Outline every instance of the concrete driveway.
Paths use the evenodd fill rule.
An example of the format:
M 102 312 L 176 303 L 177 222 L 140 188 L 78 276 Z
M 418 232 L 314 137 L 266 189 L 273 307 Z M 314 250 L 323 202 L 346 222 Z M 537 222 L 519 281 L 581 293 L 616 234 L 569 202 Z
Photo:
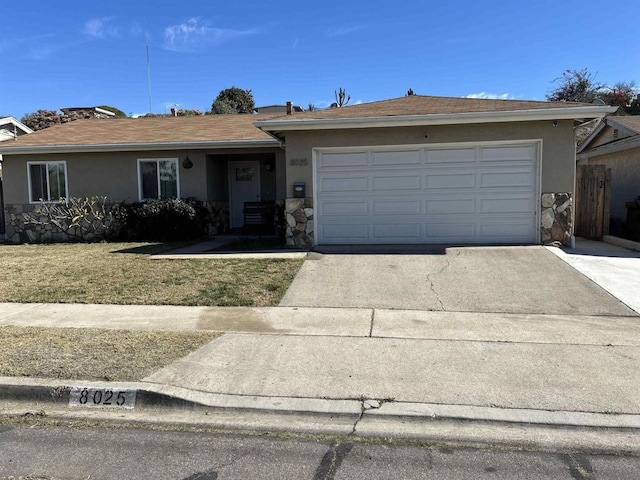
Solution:
M 431 310 L 436 311 L 576 315 L 633 316 L 637 314 L 616 298 L 542 246 L 515 246 L 511 247 L 459 247 L 443 248 L 431 247 L 427 250 L 406 253 L 407 249 L 398 248 L 395 254 L 369 252 L 352 248 L 348 253 L 326 253 L 318 256 L 317 260 L 306 261 L 281 302 L 280 306 L 344 307 Z

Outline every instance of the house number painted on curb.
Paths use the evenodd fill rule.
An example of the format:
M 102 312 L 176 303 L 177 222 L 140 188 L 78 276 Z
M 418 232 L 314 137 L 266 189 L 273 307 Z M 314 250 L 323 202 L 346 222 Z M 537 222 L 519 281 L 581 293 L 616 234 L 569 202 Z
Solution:
M 92 388 L 94 387 L 72 387 L 70 394 L 69 406 L 119 408 L 134 409 L 136 400 L 136 390 L 126 389 Z

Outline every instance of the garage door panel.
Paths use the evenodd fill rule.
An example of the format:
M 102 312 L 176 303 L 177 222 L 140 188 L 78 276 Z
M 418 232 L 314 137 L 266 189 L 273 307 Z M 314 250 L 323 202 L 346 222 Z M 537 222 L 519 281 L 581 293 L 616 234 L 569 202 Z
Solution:
M 456 163 L 475 163 L 476 159 L 476 148 L 451 148 L 449 149 L 441 149 L 427 150 L 426 159 L 426 163 L 443 163 L 447 164 Z
M 372 225 L 372 234 L 373 238 L 378 240 L 389 239 L 394 239 L 419 240 L 421 236 L 421 225 L 413 223 L 407 224 L 388 224 Z
M 488 222 L 480 225 L 480 233 L 481 237 L 499 239 L 501 238 L 506 240 L 509 238 L 514 239 L 517 241 L 521 241 L 526 242 L 527 240 L 533 232 L 532 231 L 530 223 L 524 222 L 516 223 L 518 222 L 504 223 L 492 223 Z
M 359 177 L 326 177 L 321 180 L 321 191 L 324 192 L 356 192 L 354 191 L 365 192 L 369 190 L 369 182 L 368 177 L 364 176 Z
M 420 176 L 408 176 L 390 175 L 388 176 L 374 176 L 372 179 L 372 188 L 373 192 L 402 190 L 404 191 L 411 190 L 421 190 L 421 180 Z
M 318 165 L 320 169 L 324 168 L 339 167 L 347 167 L 368 166 L 368 152 L 358 152 L 356 153 L 326 153 L 322 154 Z
M 531 207 L 532 203 L 532 196 L 528 196 L 526 197 L 521 197 L 509 198 L 505 197 L 499 198 L 486 198 L 480 199 L 479 213 L 492 214 L 521 213 L 526 213 L 533 214 Z
M 431 200 L 426 200 L 426 213 L 431 214 L 469 214 L 475 212 L 475 199 L 465 199 L 445 198 L 447 199 Z
M 454 188 L 463 189 L 473 188 L 476 182 L 475 173 L 459 173 L 447 174 L 440 172 L 435 172 L 432 174 L 425 174 L 425 188 L 430 189 L 450 189 Z
M 366 216 L 368 213 L 368 202 L 362 200 L 356 201 L 342 200 L 340 201 L 326 201 L 321 204 L 318 209 L 319 215 L 326 216 Z
M 479 173 L 479 188 L 500 188 L 502 189 L 516 187 L 531 187 L 534 178 L 534 174 L 532 170 L 502 172 L 496 171 L 485 171 Z
M 331 152 L 333 167 L 323 160 L 324 152 L 318 152 L 316 176 L 316 228 L 317 242 L 321 244 L 394 243 L 531 243 L 536 241 L 538 226 L 538 185 L 537 145 L 506 145 L 496 145 L 409 148 L 405 151 L 364 147 L 359 157 L 348 151 L 347 161 L 341 161 L 341 153 Z M 369 165 L 357 166 L 366 156 Z
M 480 149 L 481 154 L 480 154 L 479 162 L 504 162 L 523 161 L 527 162 L 534 158 L 534 146 L 530 145 L 523 146 L 511 146 L 489 147 L 484 147 Z
M 415 151 L 391 151 L 373 152 L 373 165 L 376 166 L 410 165 L 420 165 L 422 162 L 422 152 L 419 150 Z
M 368 225 L 350 224 L 331 224 L 323 225 L 320 227 L 321 237 L 325 239 L 334 239 L 346 241 L 347 240 L 366 241 L 369 237 L 369 229 Z M 336 244 L 340 242 L 332 242 Z
M 388 200 L 372 200 L 372 215 L 385 215 L 394 214 L 401 215 L 405 214 L 410 215 L 414 215 L 421 214 L 421 200 Z
M 443 223 L 439 224 L 435 223 L 426 225 L 426 237 L 433 237 L 442 240 L 443 237 L 447 237 L 451 239 L 466 239 L 474 236 L 475 228 L 475 223 Z

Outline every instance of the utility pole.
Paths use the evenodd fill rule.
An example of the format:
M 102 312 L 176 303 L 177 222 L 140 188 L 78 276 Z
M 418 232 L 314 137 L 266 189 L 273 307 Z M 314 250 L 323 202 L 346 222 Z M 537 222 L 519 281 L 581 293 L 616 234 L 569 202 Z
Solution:
M 152 104 L 151 83 L 150 63 L 149 48 L 148 44 L 147 43 L 146 48 L 147 69 L 148 77 L 148 85 L 149 107 L 149 113 L 152 113 Z

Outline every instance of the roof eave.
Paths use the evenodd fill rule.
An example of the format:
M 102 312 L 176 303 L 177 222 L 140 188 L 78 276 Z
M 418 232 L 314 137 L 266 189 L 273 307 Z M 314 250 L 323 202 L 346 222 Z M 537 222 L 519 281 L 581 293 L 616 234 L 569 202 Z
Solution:
M 615 112 L 618 107 L 602 106 L 588 106 L 491 112 L 475 112 L 443 114 L 409 115 L 350 118 L 265 120 L 254 123 L 258 127 L 265 131 L 310 130 L 315 130 L 345 128 L 364 128 L 410 126 L 446 125 L 461 124 L 555 120 L 595 119 L 604 117 L 606 114 Z
M 282 143 L 274 139 L 261 139 L 259 140 L 215 141 L 193 142 L 169 142 L 135 143 L 101 144 L 73 145 L 33 145 L 6 147 L 4 149 L 0 143 L 0 154 L 9 155 L 39 154 L 58 153 L 88 153 L 122 151 L 149 151 L 172 150 L 220 149 L 228 148 L 232 149 L 266 147 L 280 147 Z
M 607 125 L 605 121 L 600 121 L 598 125 L 594 129 L 584 140 L 577 149 L 577 153 L 581 153 L 584 150 L 588 149 L 590 145 L 597 136 Z
M 592 149 L 585 149 L 577 154 L 577 159 L 587 159 L 613 153 L 615 153 L 626 150 L 640 147 L 640 134 L 633 137 L 629 137 L 595 147 Z
M 10 117 L 4 117 L 0 118 L 2 120 L 8 120 L 8 122 L 20 129 L 26 134 L 30 134 L 34 132 L 33 130 L 25 125 L 24 124 L 13 117 L 9 116 Z

